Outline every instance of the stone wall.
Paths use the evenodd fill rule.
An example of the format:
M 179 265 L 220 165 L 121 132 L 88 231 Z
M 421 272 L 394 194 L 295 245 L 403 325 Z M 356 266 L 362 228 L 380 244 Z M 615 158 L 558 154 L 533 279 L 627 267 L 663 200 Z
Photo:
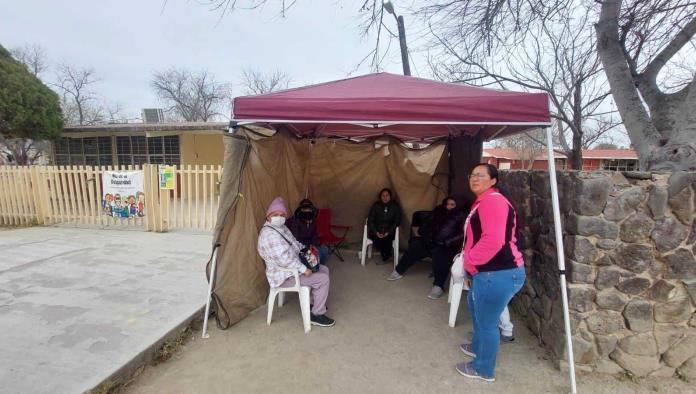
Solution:
M 696 223 L 693 219 L 696 202 L 696 173 L 659 174 L 655 173 L 565 172 L 558 176 L 561 213 L 563 223 L 571 323 L 576 364 L 579 370 L 613 373 L 628 371 L 637 376 L 685 376 L 696 380 L 696 260 Z M 523 289 L 514 299 L 512 307 L 562 367 L 565 363 L 565 338 L 548 175 L 545 171 L 509 171 L 501 174 L 501 184 L 505 185 L 518 209 L 528 279 Z

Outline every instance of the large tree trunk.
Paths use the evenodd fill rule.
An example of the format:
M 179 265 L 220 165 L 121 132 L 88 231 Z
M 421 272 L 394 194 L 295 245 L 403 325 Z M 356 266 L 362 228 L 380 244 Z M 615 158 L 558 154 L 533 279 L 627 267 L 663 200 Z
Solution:
M 598 37 L 597 48 L 615 101 L 632 143 L 638 154 L 641 168 L 647 170 L 696 170 L 696 142 L 694 135 L 696 124 L 696 79 L 683 91 L 669 95 L 660 93 L 654 78 L 662 65 L 667 62 L 663 59 L 657 59 L 660 63 L 656 65 L 651 64 L 645 68 L 651 78 L 633 77 L 619 39 L 619 18 L 622 0 L 603 0 L 599 21 L 595 27 Z M 678 35 L 673 41 L 684 39 Z M 646 102 L 641 99 L 639 87 Z M 650 114 L 646 108 L 646 104 L 650 109 Z

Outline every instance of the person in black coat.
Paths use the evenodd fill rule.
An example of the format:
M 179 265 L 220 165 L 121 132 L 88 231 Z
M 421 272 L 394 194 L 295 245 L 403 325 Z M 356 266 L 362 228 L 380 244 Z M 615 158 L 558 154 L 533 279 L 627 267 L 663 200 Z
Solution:
M 394 240 L 396 230 L 400 224 L 402 212 L 400 207 L 396 201 L 394 201 L 392 190 L 385 188 L 379 192 L 379 200 L 373 204 L 370 210 L 367 223 L 368 229 L 368 238 L 372 240 L 374 246 L 381 254 L 383 264 L 392 256 L 392 241 Z
M 464 236 L 463 230 L 464 220 L 464 213 L 457 208 L 455 199 L 451 196 L 444 199 L 442 203 L 434 209 L 427 229 L 420 231 L 422 237 L 414 239 L 400 260 L 398 265 L 387 280 L 397 280 L 402 278 L 404 273 L 416 262 L 428 256 L 432 257 L 434 278 L 433 287 L 428 297 L 435 300 L 442 296 L 445 283 L 448 277 L 454 256 L 460 251 Z
M 320 264 L 326 264 L 329 256 L 329 252 L 328 247 L 320 244 L 319 239 L 316 220 L 318 215 L 318 210 L 310 199 L 303 199 L 291 218 L 286 221 L 286 225 L 296 239 L 305 246 L 314 246 L 318 249 Z

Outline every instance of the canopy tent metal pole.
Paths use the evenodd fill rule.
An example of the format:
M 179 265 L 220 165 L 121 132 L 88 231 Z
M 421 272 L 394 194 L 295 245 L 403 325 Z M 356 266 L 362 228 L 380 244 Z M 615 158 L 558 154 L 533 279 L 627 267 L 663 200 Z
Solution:
M 204 314 L 203 319 L 203 323 L 202 338 L 205 339 L 209 338 L 208 329 L 208 321 L 212 296 L 213 285 L 215 280 L 217 256 L 217 253 L 219 244 L 216 244 L 211 259 L 212 263 L 210 273 L 209 284 L 207 294 L 206 305 Z
M 546 132 L 548 161 L 549 180 L 551 189 L 555 236 L 558 264 L 560 275 L 560 282 L 563 306 L 564 321 L 567 349 L 569 370 L 572 393 L 577 394 L 576 384 L 574 360 L 571 331 L 566 283 L 566 275 L 562 231 L 556 174 L 556 170 L 552 140 L 552 131 L 550 127 L 545 127 Z

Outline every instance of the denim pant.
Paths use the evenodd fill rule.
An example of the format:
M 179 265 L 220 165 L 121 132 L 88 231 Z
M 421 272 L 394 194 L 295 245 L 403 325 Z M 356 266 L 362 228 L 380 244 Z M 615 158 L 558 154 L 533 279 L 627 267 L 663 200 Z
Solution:
M 321 245 L 317 247 L 318 251 L 318 255 L 320 264 L 325 265 L 329 257 L 329 250 L 327 246 Z
M 471 290 L 468 295 L 468 304 L 473 323 L 474 333 L 472 344 L 473 350 L 476 356 L 473 362 L 473 369 L 484 377 L 494 378 L 496 359 L 500 343 L 500 334 L 498 328 L 498 321 L 505 308 L 515 294 L 522 288 L 526 277 L 524 266 L 512 269 L 478 273 L 473 277 Z

